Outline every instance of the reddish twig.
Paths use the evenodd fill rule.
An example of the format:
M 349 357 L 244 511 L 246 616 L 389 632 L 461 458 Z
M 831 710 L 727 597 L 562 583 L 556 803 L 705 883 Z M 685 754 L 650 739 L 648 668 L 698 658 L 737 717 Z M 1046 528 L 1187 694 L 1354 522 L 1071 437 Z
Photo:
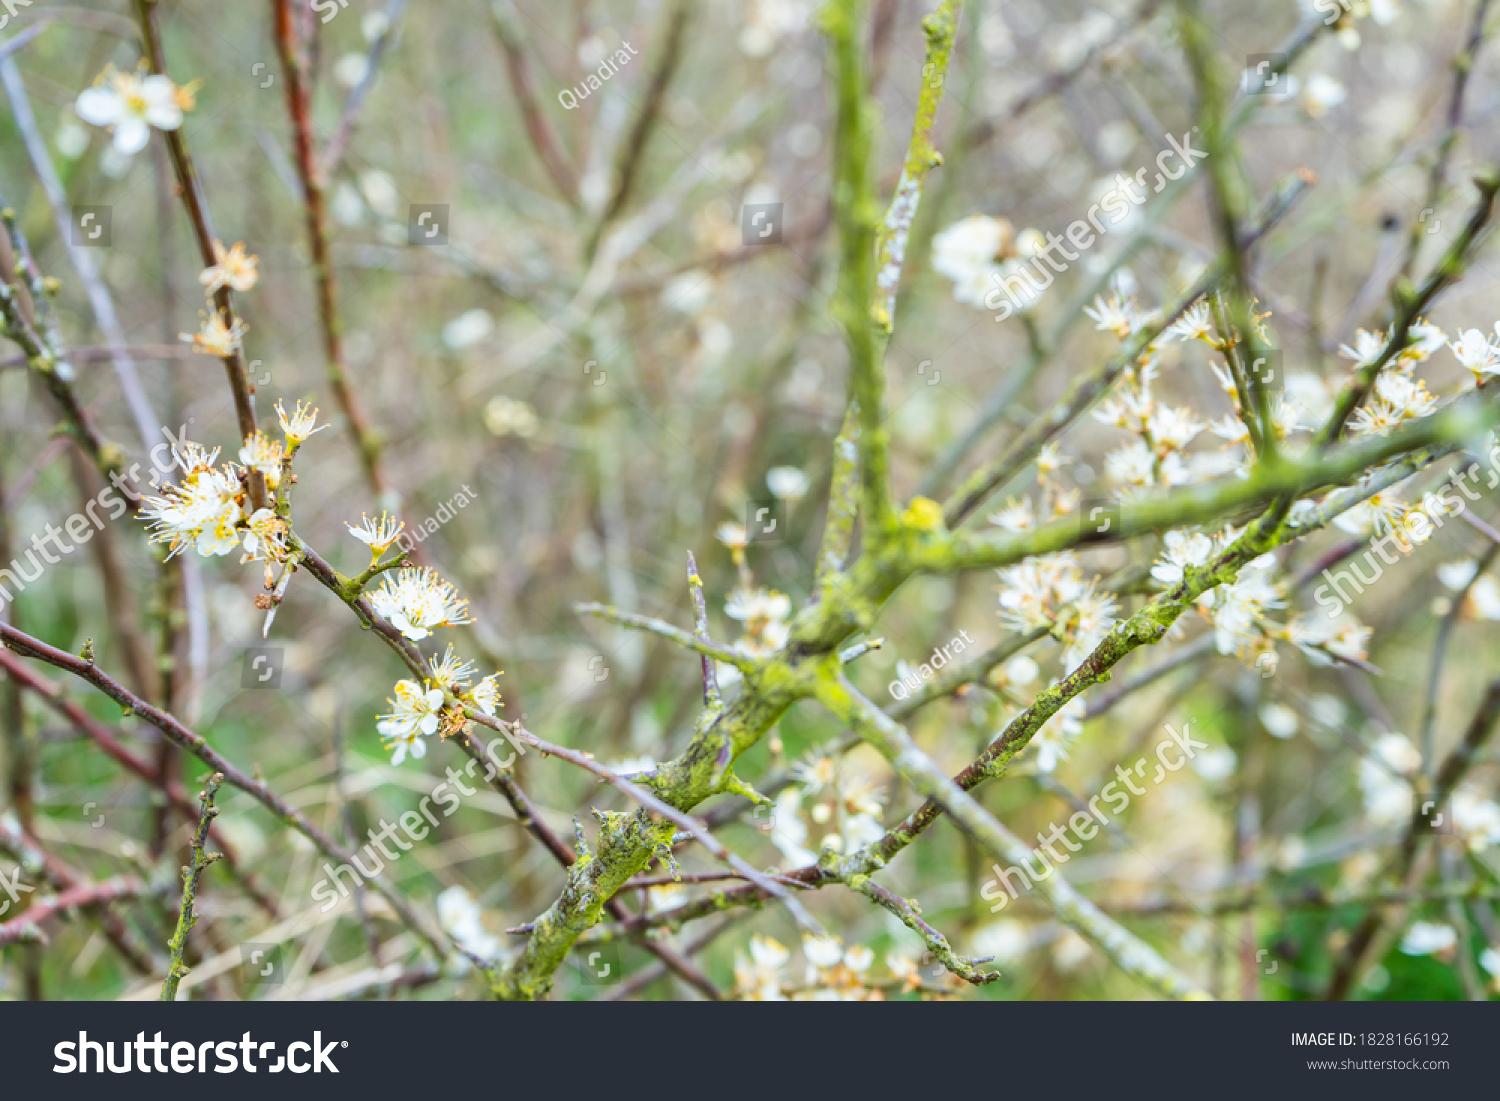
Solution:
M 357 857 L 332 840 L 324 831 L 269 788 L 264 782 L 252 777 L 217 752 L 204 738 L 173 716 L 136 695 L 91 662 L 51 646 L 12 627 L 0 623 L 0 641 L 16 653 L 42 661 L 77 676 L 160 731 L 180 747 L 192 753 L 215 771 L 223 773 L 228 783 L 252 796 L 276 817 L 302 834 L 323 854 L 342 863 L 353 863 Z M 375 878 L 370 883 L 392 907 L 402 922 L 440 956 L 446 955 L 445 942 L 397 891 Z
M 303 194 L 305 223 L 312 260 L 323 343 L 324 362 L 329 385 L 345 417 L 369 485 L 383 505 L 389 493 L 381 462 L 381 445 L 349 381 L 342 342 L 335 276 L 330 252 L 323 176 L 317 161 L 311 116 L 311 97 L 306 73 L 300 53 L 291 0 L 272 0 L 276 45 L 285 74 L 286 100 L 293 132 L 294 158 Z
M 526 52 L 516 28 L 499 1 L 491 9 L 491 22 L 505 57 L 507 78 L 519 109 L 526 132 L 545 170 L 561 196 L 575 208 L 579 199 L 576 174 L 566 159 L 538 102 Z
M 35 672 L 4 647 L 0 647 L 0 668 L 17 684 L 35 694 L 92 741 L 109 757 L 148 785 L 158 786 L 162 780 L 156 766 L 134 754 L 102 723 L 77 704 L 67 699 L 60 687 Z M 273 919 L 279 918 L 279 909 L 275 901 L 239 862 L 234 850 L 226 839 L 216 833 L 214 838 L 224 856 L 225 863 L 257 906 Z M 180 783 L 172 781 L 163 789 L 168 804 L 184 821 L 195 821 L 197 808 Z
M 33 855 L 39 860 L 41 873 L 56 890 L 64 892 L 87 885 L 82 875 L 56 856 L 46 851 L 29 831 L 14 831 L 0 819 L 0 848 L 7 851 L 19 861 Z M 153 974 L 155 969 L 148 953 L 134 943 L 128 927 L 118 915 L 104 908 L 97 917 L 100 928 L 106 938 L 126 962 L 139 973 L 145 975 Z
M 0 947 L 24 940 L 44 939 L 42 925 L 75 911 L 104 905 L 111 902 L 135 898 L 147 894 L 147 885 L 140 878 L 121 876 L 98 883 L 75 886 L 34 904 L 21 916 L 9 922 L 0 924 Z
M 164 133 L 179 192 L 190 221 L 203 265 L 208 268 L 216 263 L 215 237 L 201 184 L 188 151 L 182 127 Z M 222 359 L 230 386 L 241 440 L 256 434 L 258 427 L 251 385 L 242 351 L 236 349 Z M 148 64 L 153 74 L 168 75 L 164 52 L 156 19 L 156 0 L 136 0 L 137 14 Z M 213 295 L 214 306 L 224 324 L 232 330 L 237 322 L 231 291 L 221 286 Z M 256 509 L 266 503 L 266 489 L 263 476 L 257 471 L 250 470 L 249 491 Z

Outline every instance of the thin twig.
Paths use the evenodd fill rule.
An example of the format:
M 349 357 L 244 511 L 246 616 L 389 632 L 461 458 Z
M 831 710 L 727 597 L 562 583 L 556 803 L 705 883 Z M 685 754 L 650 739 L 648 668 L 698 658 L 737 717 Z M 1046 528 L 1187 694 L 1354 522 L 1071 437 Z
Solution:
M 181 979 L 190 972 L 184 961 L 188 935 L 197 921 L 194 909 L 203 871 L 221 857 L 220 853 L 207 851 L 205 847 L 210 826 L 218 811 L 214 804 L 217 792 L 224 779 L 223 774 L 216 772 L 208 778 L 200 795 L 200 817 L 191 841 L 190 862 L 181 869 L 183 888 L 176 927 L 168 944 L 169 964 L 162 988 L 160 1001 L 175 1001 Z
M 301 56 L 293 16 L 292 0 L 272 0 L 275 42 L 284 72 L 288 113 L 293 131 L 294 160 L 302 188 L 305 226 L 311 255 L 323 345 L 323 357 L 327 380 L 353 439 L 367 481 L 384 508 L 396 505 L 382 467 L 382 446 L 379 436 L 372 428 L 350 379 L 342 343 L 342 324 L 330 245 L 326 210 L 324 177 L 318 163 L 313 132 L 311 92 Z
M 216 264 L 215 236 L 201 184 L 187 147 L 183 129 L 179 127 L 164 134 L 181 198 L 192 228 L 202 264 L 206 267 Z M 242 349 L 237 347 L 222 358 L 235 410 L 240 440 L 249 439 L 258 429 L 253 394 Z M 169 75 L 157 21 L 157 0 L 135 0 L 138 23 L 150 72 L 164 76 Z M 221 320 L 229 331 L 236 331 L 238 322 L 230 289 L 223 285 L 214 292 L 213 301 Z M 255 509 L 265 506 L 266 498 L 265 478 L 253 469 L 249 475 L 250 498 Z
M 323 854 L 342 863 L 351 863 L 357 858 L 333 841 L 325 832 L 268 787 L 227 760 L 202 737 L 173 716 L 147 702 L 87 660 L 66 653 L 9 626 L 0 624 L 0 642 L 19 655 L 35 658 L 77 676 L 161 732 L 165 736 L 222 774 L 230 785 L 248 793 L 276 816 L 307 838 Z M 446 956 L 445 938 L 431 929 L 402 896 L 378 878 L 371 884 L 389 903 L 402 921 L 440 956 Z

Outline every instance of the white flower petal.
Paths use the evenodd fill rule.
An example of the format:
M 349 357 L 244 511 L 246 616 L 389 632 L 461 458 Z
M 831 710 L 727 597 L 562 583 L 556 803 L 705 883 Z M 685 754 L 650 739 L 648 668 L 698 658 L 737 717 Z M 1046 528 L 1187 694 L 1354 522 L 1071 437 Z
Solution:
M 84 90 L 78 97 L 75 103 L 75 109 L 80 118 L 92 125 L 103 127 L 111 126 L 120 120 L 124 112 L 123 100 L 110 88 L 105 86 L 96 86 Z
M 119 153 L 125 156 L 131 156 L 141 151 L 149 142 L 150 128 L 142 119 L 132 117 L 121 118 L 114 131 L 113 147 Z

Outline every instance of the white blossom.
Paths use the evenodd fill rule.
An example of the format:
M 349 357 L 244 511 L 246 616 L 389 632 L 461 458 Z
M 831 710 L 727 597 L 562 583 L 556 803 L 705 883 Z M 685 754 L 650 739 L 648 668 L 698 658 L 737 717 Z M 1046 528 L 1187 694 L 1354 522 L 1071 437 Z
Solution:
M 177 130 L 183 122 L 185 109 L 192 106 L 191 90 L 177 87 L 169 78 L 157 74 L 145 75 L 107 69 L 96 84 L 80 93 L 74 105 L 78 115 L 89 124 L 111 130 L 114 151 L 128 157 L 145 148 L 152 128 L 165 131 Z

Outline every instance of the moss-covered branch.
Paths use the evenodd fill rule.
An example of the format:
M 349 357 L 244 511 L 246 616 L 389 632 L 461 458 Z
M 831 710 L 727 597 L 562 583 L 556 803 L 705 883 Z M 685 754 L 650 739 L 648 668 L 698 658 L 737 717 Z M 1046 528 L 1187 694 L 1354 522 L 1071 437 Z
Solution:
M 963 830 L 995 860 L 1014 865 L 1022 865 L 1031 854 L 1025 843 L 1009 832 L 919 749 L 906 731 L 854 688 L 838 671 L 829 669 L 819 682 L 817 699 L 881 753 L 910 785 L 947 810 Z M 1122 970 L 1164 996 L 1175 999 L 1195 999 L 1208 997 L 1199 984 L 1179 973 L 1155 951 L 1111 919 L 1054 873 L 1034 886 L 1047 899 L 1057 917 L 1093 943 Z M 849 875 L 858 883 L 859 870 L 840 867 L 840 876 Z
M 188 935 L 196 923 L 195 903 L 203 872 L 211 864 L 220 859 L 221 854 L 207 851 L 206 845 L 209 828 L 218 813 L 214 800 L 225 776 L 217 772 L 209 777 L 200 796 L 200 816 L 191 840 L 189 863 L 182 868 L 181 875 L 183 886 L 176 926 L 168 944 L 169 962 L 160 997 L 161 1001 L 175 1001 L 181 980 L 190 972 L 184 961 Z
M 1096 541 L 1099 535 L 1067 520 L 1022 535 L 987 538 L 950 533 L 930 501 L 898 518 L 890 501 L 880 358 L 883 336 L 870 313 L 876 234 L 869 180 L 872 137 L 860 58 L 857 0 L 832 0 L 823 20 L 833 46 L 839 126 L 835 157 L 835 208 L 841 232 L 841 278 L 834 306 L 851 354 L 850 412 L 836 442 L 833 502 L 818 569 L 817 597 L 794 618 L 788 647 L 748 672 L 739 697 L 722 712 L 706 717 L 685 754 L 657 769 L 648 780 L 655 796 L 684 813 L 712 795 L 736 792 L 732 763 L 797 701 L 813 696 L 845 722 L 861 716 L 863 735 L 876 720 L 847 699 L 836 655 L 851 636 L 870 629 L 884 601 L 913 574 L 985 568 Z M 1494 411 L 1474 398 L 1382 439 L 1361 441 L 1327 454 L 1268 461 L 1248 482 L 1235 479 L 1144 501 L 1123 510 L 1108 539 L 1228 518 L 1331 485 L 1343 484 L 1390 457 L 1469 436 L 1494 420 Z M 495 982 L 495 994 L 510 998 L 541 997 L 573 943 L 598 921 L 609 898 L 649 864 L 663 843 L 664 826 L 644 810 L 606 818 L 594 850 L 571 867 L 562 894 L 534 923 L 521 953 Z M 1025 741 L 1072 695 L 1106 677 L 1111 666 L 1138 647 L 1157 640 L 1199 593 L 1232 577 L 1253 552 L 1287 534 L 1283 507 L 1274 507 L 1235 544 L 1235 553 L 1212 569 L 1192 574 L 1189 588 L 1154 601 L 1114 633 L 1066 689 L 1049 690 L 1035 703 Z M 1064 883 L 1047 894 L 1059 914 L 1159 992 L 1192 997 L 1198 990 Z M 1113 377 L 1106 369 L 1065 403 L 1065 415 L 1042 434 L 1030 433 L 1008 461 L 1018 465 L 1100 395 Z M 961 822 L 995 854 L 1020 860 L 1025 848 L 969 799 Z M 901 766 L 917 770 L 925 794 L 941 793 L 946 807 L 964 790 L 919 758 L 901 757 Z M 852 450 L 858 453 L 865 540 L 859 559 L 847 563 L 856 513 L 850 499 Z M 1299 177 L 1276 193 L 1249 240 L 1269 230 L 1308 185 Z M 655 630 L 696 653 L 707 653 L 701 638 L 658 622 L 612 612 L 616 622 Z M 839 870 L 803 869 L 791 875 L 811 887 L 873 871 L 878 859 L 867 870 L 850 863 Z M 760 886 L 722 891 L 702 912 L 767 895 Z M 977 504 L 1006 474 L 989 471 L 966 499 L 966 508 Z M 988 775 L 989 760 L 976 764 L 976 782 Z
M 603 813 L 599 833 L 591 852 L 577 860 L 568 870 L 565 886 L 553 904 L 532 923 L 531 931 L 518 956 L 496 977 L 493 993 L 501 999 L 538 999 L 548 994 L 554 974 L 577 939 L 598 922 L 609 899 L 659 855 L 669 852 L 675 831 L 672 822 L 659 819 L 643 808 L 627 813 Z M 807 689 L 785 666 L 778 664 L 747 681 L 743 693 L 694 738 L 683 755 L 662 765 L 644 781 L 656 797 L 685 813 L 713 795 L 733 790 L 732 766 L 738 755 L 755 743 Z
M 845 881 L 850 888 L 889 912 L 920 937 L 935 960 L 960 979 L 973 985 L 986 985 L 1001 979 L 1000 972 L 982 967 L 986 960 L 963 957 L 957 954 L 946 937 L 922 917 L 919 907 L 911 900 L 900 896 L 877 883 L 867 875 L 853 874 Z
M 985 464 L 968 476 L 944 503 L 945 521 L 954 528 L 976 514 L 983 504 L 1021 472 L 1046 444 L 1057 437 L 1107 392 L 1110 386 L 1158 339 L 1172 321 L 1197 300 L 1219 284 L 1229 269 L 1229 260 L 1221 255 L 1186 293 L 1158 317 L 1139 327 L 1116 355 L 1101 366 L 1080 376 L 1060 401 L 1021 432 L 995 460 Z M 1286 215 L 1307 190 L 1310 181 L 1299 174 L 1283 184 L 1265 206 L 1243 247 L 1247 250 L 1269 233 Z M 963 441 L 965 448 L 978 440 L 972 432 Z
M 902 276 L 908 240 L 927 174 L 943 161 L 931 137 L 942 96 L 962 8 L 962 0 L 942 0 L 923 21 L 926 46 L 913 128 L 898 184 L 877 236 L 875 321 L 887 332 L 893 328 L 897 294 Z
M 866 88 L 864 71 L 863 0 L 829 0 L 823 11 L 823 24 L 832 48 L 835 77 L 836 129 L 834 147 L 833 205 L 839 233 L 840 270 L 832 312 L 844 331 L 850 359 L 849 402 L 858 408 L 863 512 L 866 540 L 878 540 L 893 520 L 889 480 L 889 431 L 883 414 L 884 392 L 881 330 L 884 324 L 874 311 L 876 243 L 880 217 L 873 186 L 874 108 Z

